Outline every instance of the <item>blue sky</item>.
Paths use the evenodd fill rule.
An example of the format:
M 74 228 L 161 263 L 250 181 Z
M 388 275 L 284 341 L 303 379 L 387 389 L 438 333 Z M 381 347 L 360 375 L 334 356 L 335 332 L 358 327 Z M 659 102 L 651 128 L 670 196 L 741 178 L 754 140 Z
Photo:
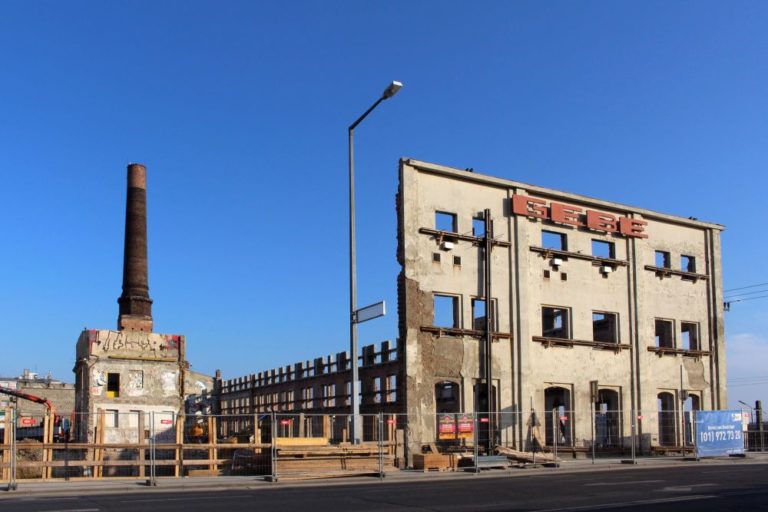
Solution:
M 187 334 L 189 359 L 196 370 L 232 377 L 343 350 L 348 340 L 346 129 L 394 78 L 406 83 L 402 93 L 384 104 L 356 130 L 360 305 L 387 299 L 391 315 L 360 326 L 362 343 L 396 338 L 396 218 L 394 205 L 399 157 L 406 156 L 723 224 L 724 285 L 728 289 L 768 282 L 765 199 L 768 161 L 768 4 L 761 2 L 407 2 L 312 1 L 282 2 L 2 2 L 0 17 L 0 217 L 4 234 L 0 262 L 0 375 L 16 375 L 26 366 L 71 381 L 75 343 L 81 328 L 114 328 L 121 285 L 125 167 L 131 160 L 146 163 L 149 175 L 150 287 L 157 331 Z M 736 303 L 727 315 L 730 402 L 768 399 L 768 299 Z

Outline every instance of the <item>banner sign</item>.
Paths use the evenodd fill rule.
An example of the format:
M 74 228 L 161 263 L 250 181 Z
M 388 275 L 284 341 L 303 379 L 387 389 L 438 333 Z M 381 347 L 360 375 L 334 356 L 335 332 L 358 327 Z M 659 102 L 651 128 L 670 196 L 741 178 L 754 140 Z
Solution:
M 742 411 L 696 411 L 695 417 L 697 457 L 705 457 L 724 456 L 744 453 L 744 444 L 742 428 Z

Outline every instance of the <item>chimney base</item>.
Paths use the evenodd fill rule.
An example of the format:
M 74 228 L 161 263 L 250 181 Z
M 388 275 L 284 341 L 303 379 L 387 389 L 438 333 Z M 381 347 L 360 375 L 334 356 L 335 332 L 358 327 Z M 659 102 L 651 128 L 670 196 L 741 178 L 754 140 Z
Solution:
M 138 331 L 151 333 L 153 330 L 153 322 L 152 317 L 132 315 L 120 315 L 118 319 L 118 331 Z

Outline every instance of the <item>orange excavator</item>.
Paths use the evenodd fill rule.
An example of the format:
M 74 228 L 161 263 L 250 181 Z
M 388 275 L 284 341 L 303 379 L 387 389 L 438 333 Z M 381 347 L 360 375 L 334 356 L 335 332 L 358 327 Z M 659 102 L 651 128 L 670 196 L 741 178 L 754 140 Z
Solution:
M 52 402 L 45 398 L 4 387 L 0 387 L 0 394 L 5 394 L 44 405 L 46 408 L 46 413 L 53 423 L 53 438 L 54 442 L 64 441 L 68 438 L 71 424 L 70 420 L 65 418 L 62 422 L 62 417 L 58 415 Z

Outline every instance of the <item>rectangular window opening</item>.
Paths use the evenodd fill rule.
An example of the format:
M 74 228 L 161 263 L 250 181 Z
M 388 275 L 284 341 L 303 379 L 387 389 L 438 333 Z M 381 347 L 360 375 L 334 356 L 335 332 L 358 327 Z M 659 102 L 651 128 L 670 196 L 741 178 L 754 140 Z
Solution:
M 615 244 L 612 242 L 592 239 L 592 255 L 600 258 L 615 259 Z
M 436 263 L 439 263 L 441 260 L 441 254 L 439 253 L 433 253 L 432 261 Z
M 436 211 L 435 214 L 435 229 L 442 231 L 457 233 L 457 217 L 455 213 Z
M 617 316 L 615 313 L 598 312 L 592 312 L 593 334 L 593 340 L 595 341 L 611 343 L 618 343 Z
M 687 255 L 681 255 L 681 270 L 685 272 L 696 273 L 696 264 L 695 257 Z
M 112 398 L 116 398 L 120 396 L 120 373 L 108 373 L 107 378 L 107 397 Z
M 484 218 L 480 217 L 476 217 L 472 219 L 472 230 L 473 236 L 478 237 L 485 237 L 485 222 Z
M 542 307 L 542 336 L 546 337 L 568 339 L 570 338 L 569 327 L 569 310 L 565 308 L 547 307 Z
M 549 249 L 559 250 L 563 251 L 567 251 L 567 235 L 564 233 L 542 230 L 542 248 Z
M 655 346 L 661 348 L 674 348 L 673 322 L 671 320 L 655 319 Z
M 118 410 L 108 409 L 105 412 L 106 416 L 105 417 L 105 427 L 118 428 L 119 426 L 119 414 Z
M 387 402 L 392 403 L 396 401 L 396 392 L 397 386 L 396 379 L 396 375 L 389 375 L 387 378 Z
M 472 312 L 473 330 L 485 330 L 487 308 L 486 299 L 474 298 L 472 300 Z M 496 319 L 494 314 L 492 320 L 492 330 L 496 330 Z M 496 303 L 493 299 L 491 303 L 494 313 L 496 309 Z
M 435 294 L 433 298 L 434 313 L 433 320 L 433 325 L 437 327 L 456 328 L 460 328 L 459 317 L 459 298 L 455 296 Z
M 655 266 L 661 268 L 671 268 L 671 262 L 670 253 L 666 251 L 655 251 Z
M 685 350 L 701 350 L 700 347 L 698 332 L 698 324 L 689 322 L 681 322 L 681 348 Z
M 373 399 L 375 403 L 382 403 L 382 377 L 374 377 L 372 382 L 373 388 Z
M 461 257 L 459 256 L 454 256 L 453 259 L 453 264 L 456 266 L 461 266 Z

